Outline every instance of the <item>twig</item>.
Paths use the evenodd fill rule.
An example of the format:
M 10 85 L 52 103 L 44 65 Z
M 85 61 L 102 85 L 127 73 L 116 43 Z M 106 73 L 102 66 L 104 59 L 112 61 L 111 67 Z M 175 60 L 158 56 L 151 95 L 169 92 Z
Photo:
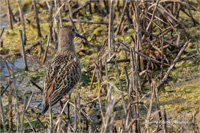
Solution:
M 6 15 L 8 15 L 8 19 L 10 27 L 10 29 L 13 29 L 13 27 L 11 15 L 11 9 L 9 0 L 6 0 L 8 10 L 8 14 Z
M 178 60 L 181 56 L 183 52 L 187 46 L 190 41 L 191 40 L 187 41 L 181 49 L 173 62 L 170 66 L 168 70 L 162 79 L 157 88 L 157 90 L 159 90 L 163 84 L 164 84 L 168 77 L 171 71 L 175 65 Z
M 3 28 L 0 35 L 0 40 L 4 32 L 5 27 L 3 27 Z
M 109 23 L 108 36 L 108 47 L 110 51 L 111 49 L 112 46 L 111 46 L 113 42 L 113 19 L 114 15 L 113 17 L 114 13 L 113 4 L 113 0 L 111 0 L 110 7 L 109 19 Z M 110 53 L 109 56 L 110 58 Z
M 33 0 L 34 12 L 37 26 L 37 33 L 38 37 L 42 37 L 41 31 L 40 28 L 40 24 L 39 20 L 37 7 L 36 2 L 36 0 Z
M 16 123 L 17 123 L 16 126 L 16 131 L 19 132 L 20 128 L 19 130 L 20 126 L 20 116 L 18 110 L 19 112 L 18 98 L 17 90 L 16 85 L 16 81 L 15 76 L 14 67 L 12 64 L 12 70 L 13 84 L 13 88 L 15 91 L 15 98 L 16 100 L 15 109 Z
M 65 109 L 69 102 L 69 100 L 68 100 L 63 107 L 62 110 L 59 115 L 59 118 L 56 122 L 56 124 L 54 128 L 54 133 L 56 129 L 56 127 L 60 128 L 59 125 L 59 123 L 61 119 L 62 114 L 63 114 Z M 59 131 L 59 129 L 56 130 Z
M 144 31 L 146 30 L 141 29 L 142 31 L 143 32 L 148 35 L 148 34 L 156 38 L 160 39 L 160 36 L 158 36 L 152 33 L 148 32 Z M 173 47 L 178 48 L 175 44 L 171 43 L 168 41 L 164 39 L 162 40 L 167 44 L 168 44 Z
M 77 15 L 77 21 L 79 25 L 79 27 L 82 33 L 84 32 L 83 28 L 80 22 L 79 15 L 78 13 Z
M 24 101 L 24 105 L 22 117 L 21 129 L 20 132 L 23 133 L 24 127 L 23 128 L 24 124 L 24 117 L 26 110 L 25 111 L 27 102 L 27 96 L 25 96 Z
M 10 72 L 9 73 L 8 83 L 9 83 L 9 131 L 12 131 L 12 128 L 13 128 L 13 117 L 12 117 L 12 90 L 14 89 L 11 86 L 10 80 L 11 80 L 11 75 Z M 8 70 L 9 71 L 9 70 Z
M 78 93 L 78 104 L 79 112 L 78 110 L 79 118 L 79 133 L 81 133 L 81 106 L 80 93 Z
M 139 101 L 139 97 L 140 99 L 139 94 L 138 83 L 139 79 L 137 71 L 137 63 L 136 56 L 135 52 L 136 52 L 133 46 L 130 50 L 131 62 L 131 68 L 133 81 L 131 82 L 133 83 L 132 87 L 135 88 L 136 102 L 137 104 Z M 139 106 L 140 105 L 136 104 L 135 109 L 135 119 L 137 120 L 135 124 L 135 132 L 140 132 L 140 127 L 139 112 Z
M 164 108 L 164 133 L 167 133 L 167 119 L 166 110 Z
M 75 116 L 74 121 L 74 133 L 78 132 L 77 131 L 77 101 L 75 96 L 74 98 L 74 106 L 75 104 L 74 109 L 74 118 Z
M 49 98 L 49 112 L 50 126 L 50 133 L 53 131 L 53 124 L 52 111 L 51 100 Z
M 58 2 L 59 11 L 59 15 L 60 27 L 62 28 L 63 27 L 62 14 L 62 10 L 60 8 L 62 7 L 60 4 L 60 0 Z M 64 6 L 64 5 L 63 4 L 63 6 Z M 61 6 L 61 7 L 60 7 L 60 6 Z
M 8 85 L 1 91 L 1 96 L 3 96 L 3 95 L 8 88 L 13 82 L 14 81 L 9 81 L 11 82 L 6 84 Z
M 153 14 L 149 23 L 146 29 L 146 31 L 148 31 L 150 26 L 152 22 L 157 8 L 159 1 L 160 0 L 157 0 L 154 7 Z
M 39 86 L 32 80 L 30 80 L 32 84 L 38 88 L 41 92 L 42 93 L 43 93 L 43 89 Z
M 125 115 L 127 114 L 126 105 L 124 98 L 123 91 L 122 93 L 123 89 L 122 84 L 121 83 L 119 74 L 118 65 L 116 61 L 115 60 L 115 64 L 117 75 L 118 80 L 120 87 L 121 93 L 123 104 L 124 111 Z
M 24 114 L 29 124 L 34 132 L 35 133 L 36 133 L 36 131 L 29 119 L 27 115 L 25 114 L 27 113 Z
M 152 58 L 141 53 L 136 51 L 133 51 L 136 53 L 141 56 L 146 58 L 151 61 L 155 63 L 157 63 L 161 64 L 161 62 Z M 165 66 L 171 66 L 168 64 L 164 63 Z
M 73 11 L 72 10 L 72 15 L 76 13 L 83 8 L 90 4 L 90 1 L 86 1 L 88 2 L 84 2 L 86 3 L 80 6 L 76 9 Z
M 30 52 L 30 50 L 38 45 L 42 44 L 42 41 L 40 40 L 36 42 L 32 45 L 32 46 L 27 49 L 26 52 Z
M 155 90 L 155 96 L 156 110 L 158 111 L 158 115 L 159 119 L 157 125 L 157 132 L 159 129 L 159 124 L 162 119 L 162 117 L 160 107 L 159 100 L 158 89 L 154 88 Z M 151 83 L 155 82 L 156 85 L 156 81 L 151 81 L 153 82 Z
M 57 0 L 54 0 L 55 9 L 56 11 L 56 15 L 54 19 L 56 24 L 57 30 L 58 35 L 59 33 L 59 22 L 57 14 L 58 13 L 58 9 L 57 6 L 58 8 L 57 4 L 58 6 Z
M 106 81 L 109 82 L 108 71 L 108 70 L 107 66 L 108 68 L 107 63 L 107 54 L 105 57 L 105 65 L 106 77 Z M 109 90 L 108 87 L 109 89 L 109 84 L 107 82 L 107 87 L 106 85 L 107 88 L 107 92 Z M 108 101 L 109 103 L 111 99 L 110 95 L 109 94 Z
M 7 131 L 5 123 L 5 118 L 3 108 L 2 99 L 0 94 L 0 109 L 2 121 L 2 125 L 3 125 L 4 132 L 8 132 Z
M 26 40 L 27 40 L 26 36 L 25 25 L 24 18 L 22 10 L 21 0 L 18 0 L 19 10 L 20 14 L 20 18 L 22 27 L 23 35 L 23 42 L 25 46 L 26 44 Z
M 149 107 L 147 114 L 146 120 L 145 121 L 145 125 L 147 132 L 148 133 L 149 131 L 149 125 L 151 114 L 152 107 L 153 101 L 155 90 L 155 84 L 153 81 L 152 86 L 152 90 L 151 99 Z
M 24 45 L 24 43 L 25 45 L 24 40 L 22 36 L 22 31 L 20 30 L 19 29 L 21 42 L 22 50 L 22 54 L 24 62 L 25 71 L 28 71 L 28 67 L 26 57 Z
M 128 4 L 128 0 L 126 0 L 126 2 L 124 6 L 122 14 L 120 18 L 120 22 L 118 26 L 117 27 L 116 34 L 117 36 L 120 30 L 123 19 L 123 18 L 125 14 L 126 9 Z
M 89 90 L 91 90 L 93 83 L 96 72 L 96 66 L 95 64 L 95 69 L 94 69 L 91 81 L 90 85 Z
M 53 4 L 52 0 L 50 0 L 50 9 L 49 7 L 50 13 L 50 19 L 54 18 L 53 17 Z
M 27 111 L 31 102 L 31 101 L 33 97 L 33 93 L 34 95 L 33 91 L 32 93 L 27 104 L 25 111 Z
M 49 34 L 46 47 L 45 52 L 43 58 L 42 64 L 44 64 L 45 63 L 47 54 L 50 41 L 50 36 L 52 35 Z

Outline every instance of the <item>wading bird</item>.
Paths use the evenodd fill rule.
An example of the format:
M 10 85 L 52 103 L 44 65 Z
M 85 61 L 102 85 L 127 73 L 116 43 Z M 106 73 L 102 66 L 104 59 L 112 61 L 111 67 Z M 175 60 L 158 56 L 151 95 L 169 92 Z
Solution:
M 66 95 L 71 93 L 73 89 L 78 82 L 81 76 L 81 65 L 79 59 L 75 50 L 74 41 L 73 41 L 76 36 L 79 37 L 86 39 L 84 37 L 75 32 L 75 28 L 72 26 L 66 26 L 62 28 L 61 28 L 59 33 L 58 44 L 58 49 L 53 59 L 51 64 L 49 65 L 46 76 L 43 93 L 43 103 L 44 107 L 43 108 L 42 113 L 44 113 L 48 110 L 50 101 L 52 107 L 54 105 L 58 102 Z

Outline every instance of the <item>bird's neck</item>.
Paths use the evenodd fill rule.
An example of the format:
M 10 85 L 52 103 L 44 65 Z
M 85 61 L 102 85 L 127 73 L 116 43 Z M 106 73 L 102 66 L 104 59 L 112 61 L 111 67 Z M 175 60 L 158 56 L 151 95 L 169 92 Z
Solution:
M 76 52 L 75 49 L 74 43 L 73 40 L 69 40 L 67 39 L 65 40 L 60 40 L 57 52 L 57 54 L 60 54 L 65 55 L 69 53 L 70 52 L 71 53 L 72 52 Z

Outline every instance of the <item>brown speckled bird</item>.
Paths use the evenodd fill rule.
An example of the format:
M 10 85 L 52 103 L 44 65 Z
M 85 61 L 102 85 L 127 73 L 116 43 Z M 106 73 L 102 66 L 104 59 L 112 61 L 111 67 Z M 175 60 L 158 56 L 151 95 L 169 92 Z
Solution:
M 49 106 L 49 101 L 51 102 L 51 106 L 55 105 L 58 102 L 66 95 L 71 93 L 73 89 L 78 82 L 81 76 L 81 65 L 78 57 L 75 50 L 74 41 L 75 36 L 85 38 L 75 32 L 75 30 L 73 26 L 66 26 L 61 29 L 60 29 L 58 41 L 59 43 L 57 52 L 54 57 L 51 64 L 49 65 L 48 70 L 46 75 L 46 79 L 43 94 L 43 103 L 44 107 L 42 111 L 42 113 L 44 113 L 48 110 Z

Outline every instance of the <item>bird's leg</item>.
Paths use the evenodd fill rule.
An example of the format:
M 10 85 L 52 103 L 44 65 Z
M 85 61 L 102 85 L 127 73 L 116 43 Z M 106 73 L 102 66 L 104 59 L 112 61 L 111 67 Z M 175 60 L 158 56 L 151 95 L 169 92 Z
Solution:
M 68 107 L 68 119 L 70 119 L 70 105 L 68 101 L 68 105 L 67 103 Z M 69 101 L 71 99 L 71 94 L 69 94 Z
M 61 111 L 63 108 L 63 103 L 64 102 L 60 101 Z M 66 115 L 66 114 L 63 110 L 63 114 Z

